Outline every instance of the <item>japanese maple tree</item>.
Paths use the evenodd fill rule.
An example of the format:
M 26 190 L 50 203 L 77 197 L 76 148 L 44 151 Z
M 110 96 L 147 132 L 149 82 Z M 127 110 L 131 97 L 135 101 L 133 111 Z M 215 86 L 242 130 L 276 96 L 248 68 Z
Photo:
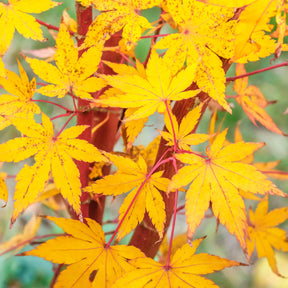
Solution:
M 2 131 L 12 126 L 17 131 L 12 139 L 2 139 L 0 146 L 0 162 L 23 162 L 22 168 L 15 177 L 3 171 L 0 175 L 0 197 L 3 208 L 14 200 L 11 227 L 33 203 L 51 208 L 45 216 L 38 208 L 22 233 L 1 244 L 2 255 L 14 250 L 18 252 L 27 244 L 35 245 L 35 239 L 53 238 L 17 255 L 40 257 L 57 264 L 50 287 L 218 287 L 213 281 L 202 276 L 233 266 L 248 266 L 254 249 L 260 257 L 266 257 L 273 272 L 280 276 L 273 249 L 288 252 L 287 236 L 283 229 L 275 227 L 288 219 L 288 207 L 280 207 L 268 212 L 269 194 L 280 199 L 288 197 L 287 191 L 281 191 L 271 179 L 288 179 L 288 173 L 275 168 L 280 161 L 254 163 L 254 153 L 266 145 L 262 140 L 258 143 L 243 141 L 240 127 L 226 127 L 217 121 L 217 115 L 225 113 L 232 114 L 236 104 L 244 111 L 255 126 L 259 124 L 282 137 L 287 135 L 276 124 L 265 109 L 269 104 L 273 104 L 257 86 L 248 84 L 250 75 L 288 65 L 288 61 L 247 73 L 244 64 L 274 55 L 275 60 L 288 50 L 285 40 L 288 0 L 85 0 L 69 1 L 70 8 L 75 7 L 76 19 L 71 18 L 65 9 L 56 26 L 37 19 L 37 15 L 62 4 L 57 1 L 8 0 L 0 2 L 0 84 L 2 88 L 0 98 L 0 127 Z M 197 248 L 208 235 L 194 236 L 203 219 L 209 216 L 208 210 L 239 243 L 239 248 L 247 259 L 226 259 L 213 255 L 213 247 L 204 253 L 196 253 Z M 49 59 L 35 49 L 27 56 L 24 50 L 16 59 L 19 73 L 10 71 L 4 57 L 9 50 L 16 30 L 22 35 L 35 41 L 45 41 L 43 30 L 48 28 L 55 41 Z M 149 129 L 155 131 L 147 121 L 157 113 L 164 129 L 157 129 L 157 136 L 146 146 L 136 144 L 137 137 Z M 187 225 L 184 241 L 179 246 L 175 229 L 177 214 L 185 214 Z M 53 222 L 63 230 L 62 234 L 40 236 L 37 232 L 42 222 Z M 108 221 L 102 219 L 110 201 L 119 203 L 117 217 Z M 146 56 L 134 52 L 142 40 L 148 38 L 151 42 Z M 211 115 L 208 131 L 196 132 L 205 115 Z M 9 178 L 15 178 L 15 191 L 8 191 L 5 181 Z M 226 88 L 231 81 L 236 95 L 227 95 Z M 158 18 L 153 23 L 146 17 L 152 9 Z M 235 76 L 227 78 L 226 73 L 234 62 Z M 53 115 L 43 105 L 50 108 L 54 106 L 63 111 Z M 234 143 L 228 140 L 227 133 L 235 129 Z M 258 201 L 255 212 L 248 204 L 248 200 Z M 113 224 L 113 229 L 107 232 L 106 223 Z M 115 144 L 122 142 L 122 149 L 115 149 Z M 29 72 L 22 67 L 31 66 Z

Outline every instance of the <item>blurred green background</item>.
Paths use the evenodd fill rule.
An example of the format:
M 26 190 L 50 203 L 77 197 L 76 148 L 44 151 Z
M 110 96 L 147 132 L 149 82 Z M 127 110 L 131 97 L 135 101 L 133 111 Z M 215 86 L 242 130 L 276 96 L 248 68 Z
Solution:
M 218 112 L 218 125 L 223 120 L 222 129 L 230 127 L 228 137 L 232 142 L 236 124 L 240 122 L 240 129 L 245 141 L 260 142 L 265 142 L 266 146 L 256 153 L 255 157 L 256 161 L 267 161 L 282 160 L 278 167 L 282 170 L 288 171 L 288 141 L 287 137 L 275 134 L 260 125 L 256 127 L 252 124 L 246 115 L 234 99 L 228 101 L 234 105 L 232 116 L 225 112 Z M 48 287 L 53 276 L 52 263 L 36 257 L 11 257 L 5 255 L 0 257 L 0 288 Z M 252 261 L 255 265 L 247 267 L 237 267 L 226 269 L 208 276 L 218 285 L 223 288 L 240 288 L 244 287 L 267 288 L 281 288 L 288 287 L 288 280 L 275 276 L 267 265 L 267 260 L 262 258 L 259 262 L 254 255 Z M 270 106 L 266 109 L 281 130 L 288 133 L 287 115 L 282 115 L 288 107 L 288 94 L 287 67 L 284 67 L 249 77 L 249 83 L 258 86 L 268 100 L 278 100 L 276 104 Z M 207 236 L 197 251 L 209 253 L 246 263 L 244 255 L 235 237 L 231 236 L 221 224 L 216 234 L 216 219 L 212 218 L 204 219 L 196 233 L 195 238 Z M 43 43 L 27 40 L 16 32 L 10 49 L 4 57 L 5 67 L 18 73 L 16 58 L 17 56 L 29 75 L 30 79 L 34 76 L 29 66 L 18 53 L 25 51 L 53 46 L 55 42 L 45 27 L 43 27 L 44 36 L 47 37 L 47 41 Z M 32 205 L 10 230 L 9 228 L 13 205 L 12 201 L 15 184 L 13 180 L 6 180 L 11 191 L 7 207 L 0 210 L 0 239 L 2 243 L 23 230 L 23 226 L 30 218 L 33 212 L 38 209 Z M 64 9 L 68 8 L 68 13 L 75 18 L 74 1 L 64 0 L 62 5 L 36 16 L 40 20 L 58 26 Z M 147 126 L 138 138 L 136 143 L 147 145 L 158 133 L 155 128 L 161 129 L 163 124 L 162 116 L 156 115 L 151 117 Z M 140 41 L 136 48 L 136 55 L 141 61 L 145 60 L 150 44 L 149 38 Z M 104 220 L 114 219 L 117 215 L 120 200 L 113 201 L 108 198 L 109 207 L 106 211 Z M 288 254 L 276 253 L 280 272 L 288 277 Z M 61 233 L 62 230 L 44 220 L 37 235 L 41 235 L 49 233 Z M 271 56 L 256 63 L 249 63 L 246 67 L 247 71 L 253 71 L 270 65 Z M 288 200 L 277 197 L 270 196 L 270 209 L 287 206 Z M 19 133 L 13 128 L 9 127 L 1 132 L 1 143 L 8 139 L 13 138 Z M 198 129 L 197 133 L 207 133 L 211 112 L 207 111 Z M 23 167 L 23 163 L 12 164 L 3 164 L 3 169 L 8 173 L 15 174 Z M 177 233 L 184 233 L 186 228 L 185 214 L 177 216 Z M 50 116 L 59 114 L 61 111 L 47 105 L 39 105 L 44 112 Z M 159 14 L 159 9 L 148 10 L 143 13 L 151 22 L 156 20 Z M 288 192 L 287 181 L 274 181 L 283 191 Z M 276 64 L 287 60 L 287 52 L 283 52 L 281 57 L 271 64 Z M 227 95 L 236 95 L 232 88 L 233 83 L 227 86 Z M 232 65 L 226 76 L 235 76 L 235 65 Z M 104 231 L 109 231 L 113 229 L 113 225 L 104 225 Z M 247 207 L 257 205 L 256 201 L 248 201 Z M 122 145 L 120 141 L 116 146 L 116 150 L 122 150 Z M 53 212 L 48 209 L 40 211 L 44 214 Z M 287 231 L 287 222 L 280 226 Z M 46 99 L 43 95 L 36 95 L 35 98 Z M 180 204 L 184 202 L 184 195 L 181 195 Z M 121 242 L 127 243 L 129 236 Z M 66 105 L 71 105 L 68 98 Z M 29 245 L 25 250 L 32 249 Z

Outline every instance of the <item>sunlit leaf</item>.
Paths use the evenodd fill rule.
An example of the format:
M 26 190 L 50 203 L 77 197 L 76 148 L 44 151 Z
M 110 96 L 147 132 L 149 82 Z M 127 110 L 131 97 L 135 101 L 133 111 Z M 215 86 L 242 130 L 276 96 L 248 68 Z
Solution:
M 278 270 L 275 257 L 273 248 L 279 250 L 283 251 L 288 252 L 288 244 L 287 239 L 286 232 L 282 229 L 275 227 L 288 219 L 288 209 L 287 207 L 275 209 L 269 212 L 268 211 L 268 199 L 267 199 L 259 203 L 255 212 L 250 209 L 249 214 L 249 228 L 248 226 L 249 237 L 247 240 L 248 255 L 251 256 L 256 246 L 258 257 L 266 257 L 273 272 L 279 276 L 281 276 Z
M 26 58 L 26 60 L 37 75 L 45 81 L 52 84 L 47 85 L 37 89 L 38 92 L 44 95 L 51 97 L 57 96 L 62 99 L 71 89 L 77 97 L 90 99 L 94 98 L 89 93 L 95 92 L 106 86 L 105 82 L 100 78 L 90 76 L 97 71 L 102 53 L 100 47 L 93 47 L 83 53 L 81 57 L 78 60 L 78 51 L 65 25 L 61 23 L 59 33 L 56 42 L 56 47 L 55 60 L 57 67 L 42 60 Z
M 164 225 L 166 218 L 165 205 L 159 190 L 166 191 L 169 181 L 167 178 L 161 177 L 163 172 L 157 172 L 151 175 L 150 178 L 147 178 L 147 165 L 142 156 L 139 156 L 139 160 L 135 162 L 131 159 L 109 154 L 108 157 L 119 170 L 113 175 L 106 176 L 102 179 L 98 180 L 93 184 L 85 188 L 83 191 L 106 195 L 119 195 L 131 191 L 125 199 L 119 211 L 119 221 L 123 221 L 119 231 L 118 238 L 120 239 L 130 232 L 143 220 L 145 211 L 146 209 L 153 223 L 161 238 L 163 235 Z
M 26 38 L 31 38 L 37 40 L 44 41 L 44 39 L 40 25 L 33 16 L 27 13 L 41 13 L 49 9 L 62 4 L 48 0 L 35 1 L 33 0 L 21 0 L 17 1 L 13 0 L 9 0 L 9 4 L 0 3 L 0 55 L 2 55 L 6 52 L 10 45 L 14 35 L 15 29 Z
M 159 131 L 162 137 L 169 142 L 166 144 L 170 146 L 174 145 L 174 135 L 173 131 L 174 129 L 176 139 L 177 147 L 187 151 L 191 151 L 190 145 L 197 145 L 206 141 L 210 138 L 210 135 L 203 134 L 199 134 L 191 133 L 194 128 L 198 122 L 201 112 L 203 105 L 200 105 L 195 108 L 189 112 L 187 114 L 183 119 L 180 125 L 178 123 L 175 116 L 173 114 L 171 115 L 173 126 L 173 128 L 171 124 L 170 118 L 166 112 L 165 117 L 165 122 L 168 132 L 164 131 Z
M 208 5 L 202 2 L 196 0 L 188 1 L 189 0 L 177 1 L 168 0 L 167 5 L 168 11 L 171 15 L 177 26 L 179 33 L 171 34 L 161 39 L 155 46 L 156 49 L 168 49 L 163 59 L 168 63 L 173 71 L 177 71 L 181 68 L 186 60 L 188 66 L 196 62 L 200 61 L 196 74 L 195 80 L 199 87 L 201 88 L 229 112 L 231 113 L 231 109 L 225 99 L 225 73 L 222 67 L 222 62 L 219 57 L 226 58 L 231 58 L 234 53 L 234 47 L 235 29 L 236 21 L 231 20 L 234 14 L 234 9 L 212 5 Z
M 65 264 L 69 266 L 60 273 L 54 286 L 55 288 L 64 287 L 73 287 L 77 288 L 90 287 L 101 287 L 106 288 L 110 287 L 113 282 L 125 272 L 130 271 L 134 267 L 130 264 L 130 260 L 140 257 L 144 257 L 144 254 L 138 249 L 132 246 L 121 245 L 113 246 L 106 245 L 104 233 L 98 223 L 92 219 L 86 218 L 87 225 L 77 220 L 68 219 L 53 217 L 46 217 L 51 220 L 65 231 L 68 236 L 60 236 L 45 242 L 33 250 L 21 254 L 24 255 L 31 255 L 43 258 L 54 263 Z
M 7 77 L 0 77 L 0 83 L 3 87 L 9 94 L 1 94 L 0 97 L 0 128 L 2 129 L 12 124 L 14 119 L 19 118 L 25 119 L 34 117 L 34 113 L 40 114 L 40 109 L 35 102 L 33 102 L 32 98 L 35 92 L 36 84 L 35 77 L 30 81 L 25 71 L 18 60 L 18 64 L 20 75 L 20 77 L 15 73 L 6 69 L 5 73 Z
M 103 78 L 112 86 L 123 92 L 124 93 L 113 96 L 95 100 L 95 102 L 92 106 L 106 105 L 115 107 L 128 108 L 138 108 L 135 112 L 126 119 L 128 121 L 142 119 L 151 115 L 155 112 L 163 113 L 167 110 L 164 102 L 177 101 L 194 97 L 199 93 L 199 90 L 191 90 L 185 91 L 193 82 L 196 70 L 197 63 L 192 64 L 185 69 L 179 72 L 176 77 L 173 77 L 171 71 L 165 62 L 158 55 L 154 50 L 148 62 L 146 72 L 147 77 L 144 78 L 138 75 L 122 75 L 110 76 L 102 75 Z
M 287 196 L 283 192 L 276 188 L 274 184 L 265 178 L 267 177 L 259 171 L 253 166 L 240 161 L 264 145 L 261 143 L 248 143 L 240 142 L 233 144 L 227 145 L 223 147 L 227 131 L 226 129 L 216 137 L 210 148 L 206 151 L 207 157 L 200 155 L 184 153 L 176 155 L 177 159 L 188 165 L 180 169 L 173 177 L 168 189 L 173 190 L 191 183 L 186 195 L 186 201 L 185 208 L 189 232 L 192 236 L 199 225 L 211 203 L 215 217 L 219 219 L 220 223 L 226 226 L 230 233 L 235 235 L 243 248 L 245 249 L 247 232 L 247 219 L 244 202 L 239 193 L 238 189 L 264 195 L 268 193 L 283 196 Z
M 122 36 L 128 50 L 132 49 L 134 47 L 134 43 L 138 41 L 142 33 L 142 29 L 148 29 L 153 27 L 146 18 L 138 14 L 136 11 L 151 8 L 160 4 L 161 0 L 154 0 L 132 1 L 121 0 L 115 1 L 111 0 L 103 1 L 94 0 L 92 1 L 96 8 L 102 12 L 94 21 L 90 26 L 85 41 L 85 45 L 89 47 L 110 38 L 110 36 L 123 29 Z M 90 1 L 84 1 L 89 3 Z
M 106 161 L 97 148 L 83 139 L 75 139 L 88 127 L 84 126 L 78 126 L 69 128 L 56 137 L 54 137 L 52 123 L 46 115 L 42 114 L 42 125 L 37 123 L 32 119 L 27 119 L 25 123 L 21 120 L 15 120 L 16 126 L 19 131 L 23 133 L 27 137 L 18 137 L 0 145 L 0 161 L 13 162 L 18 162 L 35 155 L 35 164 L 32 166 L 25 165 L 23 169 L 18 173 L 16 178 L 17 182 L 15 189 L 14 201 L 15 200 L 12 218 L 13 223 L 20 213 L 36 200 L 40 192 L 42 192 L 46 183 L 49 179 L 51 170 L 57 189 L 60 189 L 61 193 L 68 201 L 72 206 L 76 213 L 80 214 L 80 206 L 81 184 L 79 178 L 79 171 L 73 159 L 85 161 L 85 162 Z
M 186 244 L 177 250 L 168 266 L 166 264 L 161 264 L 150 258 L 139 258 L 131 261 L 136 268 L 125 274 L 118 280 L 114 283 L 113 288 L 123 287 L 132 288 L 136 288 L 149 287 L 154 288 L 158 287 L 185 288 L 201 288 L 205 287 L 210 288 L 218 287 L 214 282 L 201 276 L 210 273 L 224 269 L 226 267 L 237 266 L 241 265 L 240 263 L 204 253 L 200 254 L 195 254 L 196 250 L 203 239 L 194 240 L 192 245 Z

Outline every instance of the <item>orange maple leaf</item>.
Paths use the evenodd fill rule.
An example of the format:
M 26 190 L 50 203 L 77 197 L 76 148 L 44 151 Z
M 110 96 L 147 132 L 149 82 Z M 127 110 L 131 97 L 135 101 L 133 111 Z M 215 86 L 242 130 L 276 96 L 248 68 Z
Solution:
M 253 166 L 245 163 L 241 163 L 241 160 L 263 146 L 263 143 L 248 143 L 240 142 L 224 146 L 225 139 L 227 132 L 227 128 L 217 136 L 211 146 L 206 149 L 207 157 L 199 155 L 185 153 L 176 155 L 177 159 L 188 165 L 180 169 L 177 174 L 173 177 L 168 190 L 173 190 L 191 183 L 186 195 L 186 214 L 189 232 L 189 236 L 194 234 L 197 227 L 203 219 L 211 201 L 214 214 L 227 229 L 231 234 L 235 234 L 241 245 L 245 249 L 246 245 L 247 223 L 247 219 L 244 202 L 238 191 L 240 189 L 254 193 L 264 194 L 268 193 L 283 196 L 288 196 L 274 186 L 271 181 L 267 180 L 265 175 L 261 173 Z
M 18 130 L 23 133 L 27 137 L 18 137 L 0 145 L 0 161 L 13 162 L 18 162 L 35 155 L 35 164 L 32 166 L 25 165 L 23 169 L 19 172 L 16 178 L 17 182 L 15 190 L 14 200 L 15 200 L 12 218 L 13 223 L 20 213 L 36 200 L 38 195 L 44 188 L 46 183 L 50 177 L 50 170 L 57 188 L 61 189 L 61 193 L 73 207 L 78 215 L 80 212 L 80 206 L 81 184 L 79 178 L 79 171 L 73 159 L 89 162 L 102 161 L 108 161 L 101 154 L 96 147 L 84 140 L 76 139 L 88 126 L 80 126 L 70 127 L 56 137 L 54 137 L 53 129 L 53 125 L 49 118 L 44 114 L 42 114 L 42 125 L 35 122 L 34 119 L 27 119 L 24 123 L 22 119 L 15 119 L 15 124 Z
M 288 241 L 286 233 L 283 229 L 273 227 L 280 224 L 288 219 L 288 209 L 287 207 L 275 209 L 268 213 L 268 197 L 264 201 L 260 202 L 255 212 L 254 213 L 250 207 L 249 214 L 249 225 L 248 230 L 247 245 L 248 255 L 250 258 L 256 246 L 258 257 L 266 257 L 273 272 L 279 276 L 281 276 L 278 270 L 275 257 L 273 248 L 287 252 L 288 252 Z
M 267 105 L 272 103 L 266 100 L 266 99 L 259 89 L 259 88 L 253 85 L 248 86 L 248 76 L 243 78 L 237 79 L 234 83 L 233 89 L 237 92 L 236 100 L 242 107 L 244 111 L 252 122 L 253 124 L 257 126 L 256 120 L 268 129 L 276 133 L 280 134 L 284 134 L 276 125 L 273 120 L 264 109 Z M 244 64 L 237 64 L 236 69 L 236 75 L 242 75 L 246 73 Z
M 38 256 L 54 263 L 67 264 L 67 268 L 61 272 L 54 286 L 55 288 L 64 287 L 86 288 L 91 287 L 100 287 L 106 288 L 111 287 L 111 284 L 125 272 L 129 271 L 134 268 L 130 261 L 139 257 L 144 257 L 144 255 L 140 250 L 133 246 L 120 245 L 114 246 L 110 246 L 105 243 L 105 235 L 100 225 L 92 219 L 86 218 L 87 225 L 77 220 L 68 219 L 53 217 L 45 217 L 52 221 L 64 230 L 68 235 L 57 237 L 54 239 L 50 239 L 33 250 L 19 254 L 25 256 L 29 255 Z
M 134 259 L 130 261 L 136 268 L 126 273 L 112 285 L 112 288 L 134 288 L 149 287 L 154 288 L 158 287 L 183 288 L 211 288 L 218 287 L 214 282 L 201 276 L 201 275 L 210 273 L 224 269 L 225 267 L 238 266 L 242 264 L 238 262 L 229 260 L 205 253 L 197 254 L 195 255 L 196 250 L 203 239 L 204 238 L 193 241 L 192 245 L 186 244 L 177 250 L 172 259 L 169 265 L 159 263 L 152 259 L 147 257 Z
M 118 239 L 123 237 L 130 232 L 143 220 L 146 209 L 156 229 L 161 237 L 163 236 L 165 220 L 166 220 L 165 205 L 161 195 L 159 191 L 166 191 L 169 181 L 168 179 L 162 177 L 163 171 L 155 172 L 148 180 L 147 164 L 140 154 L 137 163 L 128 158 L 105 153 L 118 169 L 118 171 L 113 175 L 106 176 L 102 179 L 98 180 L 93 184 L 85 188 L 84 191 L 89 192 L 106 195 L 119 195 L 131 191 L 124 201 L 119 210 L 120 215 L 119 220 L 120 222 L 124 216 L 125 218 L 119 230 Z

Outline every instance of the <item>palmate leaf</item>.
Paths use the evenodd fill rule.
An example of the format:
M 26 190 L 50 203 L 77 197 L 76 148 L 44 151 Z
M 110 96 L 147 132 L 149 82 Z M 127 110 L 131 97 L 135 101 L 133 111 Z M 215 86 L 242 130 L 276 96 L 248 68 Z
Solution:
M 44 39 L 40 25 L 33 16 L 32 16 L 27 13 L 41 13 L 49 9 L 62 4 L 48 0 L 35 1 L 33 0 L 8 0 L 9 4 L 0 3 L 0 55 L 2 55 L 6 52 L 10 45 L 14 35 L 15 29 L 26 38 L 31 38 L 37 40 L 44 41 Z
M 119 222 L 125 216 L 122 224 L 119 230 L 118 239 L 120 239 L 133 230 L 144 217 L 145 211 L 146 209 L 153 224 L 161 237 L 163 236 L 164 226 L 166 218 L 165 205 L 161 195 L 159 191 L 166 191 L 169 181 L 167 178 L 161 178 L 163 171 L 154 173 L 148 180 L 147 175 L 147 165 L 141 155 L 137 162 L 127 158 L 110 154 L 107 156 L 119 170 L 113 175 L 106 176 L 102 179 L 98 180 L 93 184 L 85 188 L 84 191 L 89 192 L 106 195 L 114 195 L 116 196 L 131 191 L 124 201 L 119 210 Z
M 174 114 L 171 115 L 173 126 L 173 129 L 172 126 L 167 112 L 164 119 L 166 127 L 169 132 L 163 131 L 159 131 L 162 137 L 168 142 L 167 145 L 174 146 L 174 137 L 173 130 L 174 129 L 178 149 L 179 148 L 187 151 L 191 151 L 190 145 L 197 145 L 206 141 L 212 136 L 204 134 L 195 134 L 191 132 L 194 128 L 198 122 L 198 120 L 201 114 L 201 110 L 204 105 L 199 105 L 189 112 L 187 114 L 183 119 L 180 125 L 178 123 Z
M 184 70 L 180 71 L 175 78 L 166 62 L 154 51 L 153 51 L 147 65 L 146 73 L 146 77 L 138 75 L 122 75 L 110 76 L 102 75 L 103 78 L 112 86 L 123 92 L 123 94 L 117 94 L 114 96 L 110 96 L 95 100 L 91 105 L 94 106 L 105 105 L 124 108 L 138 108 L 135 112 L 126 119 L 127 121 L 145 118 L 151 115 L 155 112 L 163 113 L 167 110 L 165 104 L 166 102 L 177 101 L 190 98 L 196 96 L 199 92 L 199 90 L 191 90 L 185 91 L 193 82 L 197 66 L 197 62 L 193 63 Z
M 161 0 L 143 0 L 139 1 L 129 0 L 116 0 L 118 1 L 111 0 L 103 1 L 93 0 L 94 7 L 102 12 L 94 21 L 90 26 L 85 41 L 86 47 L 90 47 L 101 41 L 108 40 L 110 36 L 123 29 L 122 36 L 128 50 L 132 49 L 134 45 L 139 39 L 142 33 L 142 29 L 148 29 L 153 27 L 146 18 L 138 14 L 137 11 L 151 8 L 160 4 Z
M 201 275 L 210 273 L 224 269 L 225 267 L 238 266 L 242 264 L 235 261 L 231 261 L 226 259 L 204 253 L 195 255 L 196 250 L 203 239 L 199 239 L 192 242 L 192 245 L 186 244 L 177 250 L 168 266 L 159 263 L 149 257 L 134 259 L 130 261 L 136 268 L 126 273 L 112 285 L 112 288 L 120 288 L 124 287 L 129 288 L 140 288 L 144 287 L 155 288 L 162 288 L 166 287 L 175 288 L 211 288 L 219 287 L 214 282 L 201 276 Z
M 139 133 L 141 132 L 145 124 L 148 120 L 148 117 L 144 118 L 143 118 L 126 122 L 122 127 L 122 137 L 124 136 L 126 139 L 126 145 L 127 147 L 131 147 Z M 111 68 L 116 74 L 121 75 L 138 75 L 143 78 L 147 79 L 146 71 L 143 64 L 141 63 L 136 59 L 136 68 L 124 64 L 120 64 L 106 61 L 102 61 Z M 128 108 L 125 112 L 125 118 L 130 118 L 128 117 L 138 110 L 137 109 L 137 108 Z M 118 90 L 119 91 L 114 93 L 122 93 Z M 112 92 L 112 89 L 108 90 Z M 108 96 L 107 93 L 106 96 Z
M 170 69 L 177 71 L 181 68 L 187 59 L 187 66 L 200 60 L 196 74 L 195 80 L 199 87 L 201 88 L 229 112 L 232 112 L 225 99 L 225 73 L 222 67 L 222 62 L 220 58 L 231 58 L 234 53 L 234 33 L 236 21 L 230 19 L 234 16 L 234 9 L 212 5 L 208 5 L 199 1 L 195 0 L 172 1 L 168 0 L 167 3 L 168 11 L 171 15 L 178 29 L 179 33 L 171 34 L 161 39 L 155 46 L 156 49 L 168 49 L 164 56 L 164 60 L 171 65 Z
M 113 282 L 125 272 L 127 272 L 134 268 L 130 262 L 133 259 L 146 256 L 140 250 L 132 246 L 121 245 L 113 246 L 106 245 L 104 233 L 98 223 L 92 219 L 86 218 L 87 225 L 77 220 L 68 219 L 53 217 L 45 217 L 52 221 L 64 230 L 69 235 L 65 236 L 60 236 L 50 240 L 42 244 L 33 250 L 20 254 L 25 256 L 29 255 L 38 256 L 54 263 L 67 264 L 67 268 L 61 272 L 54 286 L 56 288 L 64 287 L 85 288 L 94 287 L 109 288 Z
M 264 109 L 269 103 L 259 89 L 259 88 L 253 85 L 248 86 L 248 77 L 244 77 L 236 80 L 233 87 L 237 95 L 236 100 L 242 107 L 244 111 L 252 122 L 253 124 L 257 126 L 256 121 L 260 122 L 264 126 L 268 129 L 274 132 L 282 135 L 284 134 L 277 126 L 269 115 Z M 246 73 L 245 69 L 244 64 L 237 64 L 236 69 L 236 75 L 241 75 Z
M 0 94 L 0 129 L 3 129 L 13 123 L 13 119 L 20 118 L 26 119 L 33 117 L 35 113 L 40 114 L 40 109 L 32 100 L 36 87 L 36 81 L 34 77 L 30 82 L 26 73 L 18 60 L 18 64 L 20 75 L 20 77 L 15 73 L 6 69 L 5 73 L 7 77 L 0 77 L 0 83 L 6 91 L 11 94 Z
M 287 207 L 275 209 L 269 212 L 268 211 L 268 197 L 264 201 L 260 202 L 255 211 L 249 210 L 249 225 L 248 230 L 249 236 L 247 238 L 248 255 L 250 258 L 256 246 L 258 257 L 266 257 L 273 272 L 279 276 L 281 276 L 278 270 L 275 257 L 273 248 L 287 252 L 288 252 L 288 243 L 286 233 L 284 230 L 273 226 L 275 226 L 280 224 L 288 219 L 288 209 Z
M 55 60 L 57 67 L 45 61 L 36 59 L 26 58 L 27 61 L 35 73 L 44 80 L 52 84 L 37 89 L 38 92 L 44 95 L 51 97 L 57 96 L 62 99 L 71 89 L 78 98 L 93 99 L 90 93 L 95 92 L 106 86 L 106 83 L 100 78 L 94 77 L 90 77 L 98 68 L 102 53 L 100 47 L 93 47 L 83 53 L 81 57 L 78 60 L 78 50 L 75 46 L 74 42 L 69 33 L 65 25 L 61 23 L 59 33 L 56 42 L 56 47 Z
M 13 162 L 18 162 L 35 155 L 35 164 L 32 166 L 25 165 L 23 169 L 19 172 L 16 178 L 17 182 L 15 190 L 14 200 L 15 200 L 12 218 L 12 223 L 17 218 L 19 214 L 37 199 L 38 195 L 44 188 L 46 183 L 50 176 L 50 170 L 57 188 L 60 189 L 61 193 L 68 201 L 72 206 L 76 213 L 80 214 L 80 206 L 81 184 L 79 178 L 79 171 L 73 159 L 89 162 L 99 161 L 108 161 L 101 154 L 96 147 L 84 140 L 76 139 L 87 127 L 85 126 L 77 126 L 66 129 L 56 139 L 53 134 L 53 125 L 49 118 L 44 114 L 42 114 L 42 125 L 37 123 L 32 119 L 27 119 L 25 122 L 21 119 L 15 119 L 15 124 L 18 130 L 26 136 L 13 139 L 0 145 L 0 161 Z
M 228 129 L 226 129 L 216 137 L 207 152 L 207 158 L 199 155 L 185 153 L 176 155 L 177 159 L 188 165 L 180 169 L 177 174 L 173 177 L 168 190 L 173 190 L 191 183 L 186 195 L 186 203 L 185 207 L 189 233 L 193 235 L 197 227 L 203 219 L 211 201 L 214 214 L 224 226 L 225 225 L 230 233 L 235 235 L 245 251 L 246 246 L 247 226 L 247 218 L 245 210 L 245 206 L 242 198 L 239 194 L 238 188 L 253 193 L 258 193 L 263 195 L 269 193 L 285 197 L 288 196 L 274 186 L 271 181 L 267 180 L 265 175 L 260 172 L 253 166 L 240 161 L 264 145 L 261 143 L 248 143 L 240 142 L 223 147 Z

